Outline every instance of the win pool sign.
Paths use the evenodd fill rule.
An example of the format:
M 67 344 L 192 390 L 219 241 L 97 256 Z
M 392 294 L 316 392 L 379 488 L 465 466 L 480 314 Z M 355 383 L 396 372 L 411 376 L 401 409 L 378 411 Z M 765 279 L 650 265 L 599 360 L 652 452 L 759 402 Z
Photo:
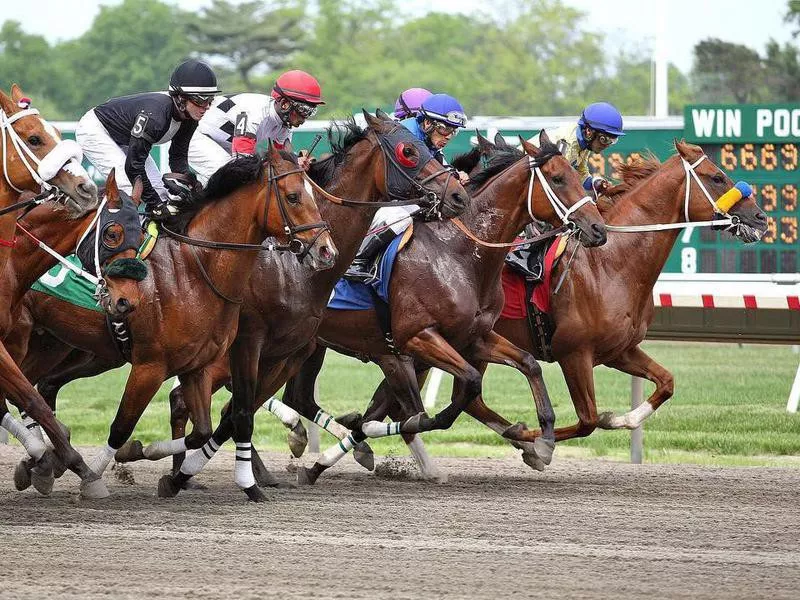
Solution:
M 684 111 L 684 130 L 687 141 L 702 143 L 745 141 L 748 142 L 779 142 L 800 139 L 800 104 L 765 104 L 763 105 L 687 105 Z

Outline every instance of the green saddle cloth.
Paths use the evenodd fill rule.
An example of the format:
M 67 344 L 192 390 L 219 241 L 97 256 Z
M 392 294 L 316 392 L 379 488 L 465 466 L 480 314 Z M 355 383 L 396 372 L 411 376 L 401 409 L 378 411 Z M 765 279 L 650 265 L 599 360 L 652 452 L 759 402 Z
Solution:
M 33 284 L 32 289 L 53 296 L 77 306 L 99 312 L 104 312 L 93 296 L 95 289 L 94 284 L 78 276 L 62 264 L 58 263 Z M 65 258 L 80 269 L 81 265 L 79 259 L 74 254 Z

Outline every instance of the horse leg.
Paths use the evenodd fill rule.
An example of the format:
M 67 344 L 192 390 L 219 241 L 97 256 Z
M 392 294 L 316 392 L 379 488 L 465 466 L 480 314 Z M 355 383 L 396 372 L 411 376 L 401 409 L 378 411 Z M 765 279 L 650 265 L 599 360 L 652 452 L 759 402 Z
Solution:
M 412 361 L 409 357 L 390 355 L 385 355 L 374 359 L 385 375 L 384 382 L 388 388 L 385 394 L 380 386 L 374 395 L 366 414 L 379 412 L 386 403 L 386 393 L 398 401 L 403 408 L 404 415 L 408 417 L 422 413 L 422 405 L 417 386 L 417 381 Z M 395 424 L 385 424 L 378 421 L 370 421 L 366 419 L 356 419 L 356 430 L 322 454 L 311 468 L 302 468 L 298 470 L 298 484 L 313 484 L 323 472 L 340 460 L 343 456 L 366 436 L 373 437 L 381 437 L 385 435 L 393 435 L 399 432 Z M 363 431 L 358 430 L 359 425 Z
M 23 375 L 8 353 L 4 345 L 0 342 L 0 389 L 7 393 L 13 403 L 23 410 L 41 425 L 54 445 L 55 453 L 66 466 L 81 478 L 81 494 L 88 498 L 103 498 L 109 495 L 107 488 L 97 475 L 93 473 L 80 455 L 70 444 L 63 426 L 56 419 L 52 411 L 38 393 Z M 26 450 L 41 463 L 43 475 L 52 474 L 52 461 L 49 465 L 44 464 L 51 459 L 43 442 L 31 434 L 27 441 Z M 27 431 L 23 426 L 21 431 L 13 429 L 13 423 L 8 420 L 10 415 L 6 412 L 0 424 L 16 436 L 25 434 Z
M 554 427 L 555 419 L 554 411 L 543 379 L 541 366 L 530 354 L 519 348 L 494 331 L 491 331 L 475 345 L 475 355 L 477 359 L 497 364 L 504 364 L 517 369 L 526 377 L 532 392 L 542 435 L 534 441 L 534 453 L 546 464 L 550 464 L 555 443 Z M 520 441 L 518 433 L 525 428 L 521 423 L 507 429 L 502 433 L 503 437 L 513 440 Z
M 591 353 L 586 351 L 572 353 L 558 361 L 560 365 L 574 406 L 579 420 L 575 425 L 555 429 L 555 438 L 557 442 L 578 437 L 585 437 L 591 434 L 597 426 L 597 414 L 593 375 L 593 359 Z M 523 432 L 521 438 L 533 442 L 540 432 Z
M 616 416 L 611 412 L 601 413 L 598 418 L 598 427 L 605 429 L 633 429 L 637 427 L 674 394 L 674 379 L 671 373 L 656 362 L 638 346 L 628 349 L 608 365 L 616 369 L 634 376 L 645 378 L 655 383 L 656 388 L 652 395 L 638 407 L 620 416 Z
M 92 470 L 99 475 L 103 473 L 118 451 L 130 437 L 143 412 L 156 393 L 166 377 L 166 371 L 162 363 L 156 362 L 141 364 L 134 364 L 128 377 L 123 395 L 114 420 L 111 425 L 107 444 L 98 455 L 94 457 L 91 463 Z

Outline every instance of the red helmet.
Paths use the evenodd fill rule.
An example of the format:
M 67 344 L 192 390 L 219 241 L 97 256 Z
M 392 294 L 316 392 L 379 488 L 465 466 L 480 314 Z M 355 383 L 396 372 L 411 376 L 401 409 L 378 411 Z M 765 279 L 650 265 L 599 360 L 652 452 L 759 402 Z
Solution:
M 321 87 L 317 80 L 309 74 L 300 70 L 292 70 L 284 73 L 278 77 L 273 89 L 272 94 L 274 98 L 286 97 L 301 102 L 309 104 L 318 105 L 325 104 L 321 97 Z

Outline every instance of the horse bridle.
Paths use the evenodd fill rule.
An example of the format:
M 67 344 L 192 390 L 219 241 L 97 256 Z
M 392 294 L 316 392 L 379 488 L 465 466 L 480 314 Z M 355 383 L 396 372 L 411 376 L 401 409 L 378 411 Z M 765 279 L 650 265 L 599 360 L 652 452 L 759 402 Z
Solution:
M 266 193 L 267 197 L 264 207 L 264 223 L 266 227 L 270 202 L 269 198 L 270 192 L 274 194 L 284 225 L 284 231 L 289 239 L 288 244 L 273 244 L 269 245 L 227 242 L 219 242 L 204 240 L 180 234 L 168 228 L 162 223 L 160 227 L 166 234 L 181 242 L 194 246 L 212 249 L 241 251 L 268 250 L 288 251 L 296 255 L 301 262 L 310 251 L 321 235 L 330 229 L 329 224 L 325 221 L 310 224 L 294 225 L 285 205 L 285 201 L 277 181 L 289 175 L 306 173 L 303 169 L 299 168 L 277 173 L 275 167 L 268 160 L 267 184 Z M 317 235 L 308 243 L 296 237 L 296 233 L 319 228 Z
M 73 140 L 59 140 L 43 159 L 39 159 L 21 138 L 11 125 L 23 117 L 39 115 L 38 109 L 27 108 L 8 116 L 4 110 L 0 109 L 0 130 L 2 130 L 2 159 L 4 176 L 9 186 L 19 193 L 25 190 L 19 188 L 12 182 L 8 173 L 9 138 L 13 147 L 34 181 L 46 191 L 54 187 L 47 182 L 56 176 L 62 168 L 74 175 L 78 176 L 86 174 L 81 164 L 83 156 L 80 146 Z M 58 199 L 65 195 L 61 192 Z

